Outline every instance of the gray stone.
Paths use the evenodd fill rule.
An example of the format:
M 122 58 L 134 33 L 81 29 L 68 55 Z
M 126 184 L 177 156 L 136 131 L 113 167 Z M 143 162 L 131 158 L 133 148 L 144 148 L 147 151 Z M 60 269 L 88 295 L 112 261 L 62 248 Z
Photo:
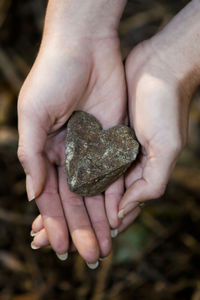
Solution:
M 105 191 L 109 185 L 118 179 L 127 169 L 136 158 L 139 150 L 139 145 L 135 138 L 133 130 L 125 125 L 119 125 L 104 131 L 101 125 L 93 115 L 80 111 L 76 111 L 70 118 L 67 125 L 66 144 L 66 165 L 67 181 L 71 191 L 84 196 L 90 196 L 99 194 Z

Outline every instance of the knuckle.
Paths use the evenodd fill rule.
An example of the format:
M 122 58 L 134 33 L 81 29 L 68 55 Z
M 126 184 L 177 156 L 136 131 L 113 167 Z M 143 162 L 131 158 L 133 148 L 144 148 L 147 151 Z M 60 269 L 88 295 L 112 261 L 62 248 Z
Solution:
M 57 196 L 58 196 L 58 192 L 57 188 L 51 186 L 49 187 L 47 188 L 49 189 L 44 190 L 43 194 L 45 197 L 54 198 Z
M 119 191 L 121 192 L 113 191 L 111 192 L 107 192 L 106 194 L 106 198 L 110 200 L 108 201 L 111 201 L 117 199 L 121 199 L 123 195 L 123 192 Z
M 166 187 L 167 186 L 163 183 L 160 183 L 158 186 L 153 188 L 151 193 L 152 197 L 152 199 L 156 199 L 162 197 L 165 191 Z
M 92 220 L 93 227 L 97 230 L 100 230 L 105 227 L 105 222 L 106 224 L 105 219 L 94 219 L 96 220 Z
M 81 197 L 75 194 L 72 194 L 68 197 L 67 201 L 68 205 L 72 208 L 82 208 L 84 204 L 83 205 L 83 201 Z
M 102 201 L 102 195 L 95 195 L 93 196 L 87 197 L 93 201 Z

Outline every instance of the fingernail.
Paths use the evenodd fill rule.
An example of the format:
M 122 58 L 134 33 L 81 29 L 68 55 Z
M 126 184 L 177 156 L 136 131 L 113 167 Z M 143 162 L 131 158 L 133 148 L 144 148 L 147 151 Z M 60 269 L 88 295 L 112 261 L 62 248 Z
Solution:
M 97 261 L 97 262 L 93 264 L 86 262 L 86 263 L 88 267 L 89 268 L 93 270 L 97 268 L 99 265 L 99 261 Z
M 124 217 L 124 209 L 121 209 L 118 214 L 118 218 L 121 219 L 125 218 Z
M 100 256 L 99 261 L 103 261 L 107 259 L 107 257 L 103 257 L 102 259 Z
M 139 202 L 138 201 L 136 202 L 130 203 L 128 204 L 118 212 L 118 217 L 119 219 L 123 219 L 126 215 L 137 207 L 139 206 Z
M 31 248 L 34 250 L 36 250 L 40 248 L 40 247 L 35 246 L 32 241 L 31 244 Z
M 56 253 L 56 255 L 58 258 L 59 259 L 62 261 L 63 261 L 67 260 L 68 256 L 68 252 L 67 252 L 63 254 L 60 254 Z
M 35 198 L 35 194 L 34 192 L 32 179 L 30 175 L 27 175 L 26 180 L 26 186 L 28 198 L 28 201 L 33 201 Z
M 117 237 L 118 233 L 118 229 L 113 229 L 109 232 L 111 233 L 111 237 L 113 238 Z
M 36 235 L 36 232 L 35 232 L 32 230 L 31 229 L 30 236 L 33 237 Z

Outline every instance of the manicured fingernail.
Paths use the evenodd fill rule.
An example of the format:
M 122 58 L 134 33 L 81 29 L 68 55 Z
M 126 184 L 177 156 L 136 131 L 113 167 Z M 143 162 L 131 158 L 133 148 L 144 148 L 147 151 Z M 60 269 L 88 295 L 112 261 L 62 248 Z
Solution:
M 111 233 L 111 237 L 113 238 L 117 237 L 118 233 L 118 229 L 113 229 L 109 232 Z
M 60 259 L 62 261 L 63 261 L 67 260 L 68 256 L 68 252 L 67 252 L 63 254 L 60 254 L 56 253 L 56 254 L 59 260 Z
M 36 250 L 40 248 L 40 247 L 35 246 L 32 241 L 31 244 L 31 248 L 34 250 Z
M 102 259 L 100 256 L 99 261 L 103 261 L 107 259 L 107 257 L 103 257 Z
M 99 261 L 97 261 L 97 262 L 93 264 L 86 262 L 86 263 L 88 267 L 89 268 L 93 270 L 97 268 L 99 265 Z
M 118 212 L 118 218 L 121 219 L 122 219 L 129 213 L 137 207 L 138 207 L 140 203 L 138 201 L 136 202 L 130 203 L 128 204 Z
M 35 200 L 35 194 L 34 192 L 32 179 L 30 175 L 27 175 L 26 180 L 26 186 L 28 198 L 29 201 L 31 201 Z
M 37 233 L 32 230 L 31 229 L 30 236 L 33 237 L 37 234 Z

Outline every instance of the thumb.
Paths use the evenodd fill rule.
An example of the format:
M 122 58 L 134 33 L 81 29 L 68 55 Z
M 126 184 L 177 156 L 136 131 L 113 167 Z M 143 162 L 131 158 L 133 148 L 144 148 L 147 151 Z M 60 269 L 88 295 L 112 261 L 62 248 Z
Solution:
M 29 202 L 39 196 L 42 191 L 43 190 L 46 178 L 46 167 L 45 158 L 43 153 L 44 147 L 46 141 L 47 135 L 44 129 L 41 125 L 40 122 L 34 113 L 34 112 L 29 109 L 29 112 L 23 111 L 23 113 L 19 107 L 18 114 L 18 124 L 19 136 L 18 157 L 23 167 L 26 174 L 26 186 Z
M 133 182 L 124 195 L 119 205 L 119 210 L 118 217 L 122 219 L 125 216 L 137 207 L 142 205 L 144 201 L 158 198 L 162 196 L 164 192 L 170 175 L 175 164 L 176 159 L 171 157 L 165 158 L 161 157 L 157 158 L 153 157 L 148 158 L 144 166 L 143 171 L 142 177 Z

